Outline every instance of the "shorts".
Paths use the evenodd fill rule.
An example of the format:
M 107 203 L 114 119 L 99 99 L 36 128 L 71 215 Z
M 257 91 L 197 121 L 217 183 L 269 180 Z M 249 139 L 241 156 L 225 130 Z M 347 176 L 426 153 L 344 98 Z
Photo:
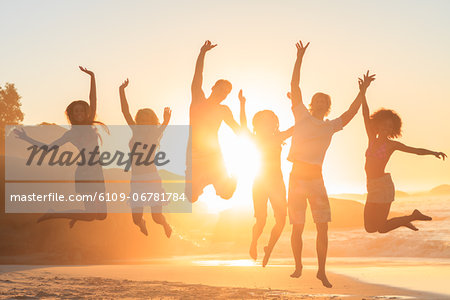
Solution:
M 367 192 L 368 192 L 366 201 L 369 203 L 393 203 L 395 196 L 395 188 L 390 174 L 388 173 L 380 177 L 372 179 L 368 179 L 367 184 Z
M 253 186 L 253 194 L 254 214 L 255 218 L 267 219 L 267 203 L 269 199 L 274 213 L 275 219 L 280 219 L 284 220 L 287 214 L 286 188 L 281 173 L 279 178 L 263 178 L 255 179 Z
M 288 208 L 290 223 L 293 224 L 304 224 L 307 205 L 307 198 L 311 207 L 312 216 L 315 223 L 326 223 L 331 221 L 331 213 L 329 201 L 325 186 L 324 185 L 323 178 L 314 179 L 310 180 L 300 179 L 291 174 L 289 183 L 288 202 Z

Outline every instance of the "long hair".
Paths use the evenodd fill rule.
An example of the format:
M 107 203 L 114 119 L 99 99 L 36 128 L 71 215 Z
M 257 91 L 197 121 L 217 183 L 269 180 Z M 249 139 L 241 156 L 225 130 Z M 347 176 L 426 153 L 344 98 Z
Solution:
M 137 113 L 136 112 L 135 121 L 137 125 L 160 125 L 159 119 L 158 118 L 156 114 L 153 110 L 148 108 L 143 108 L 145 109 L 140 109 Z
M 81 100 L 78 100 L 71 102 L 67 107 L 65 111 L 66 116 L 68 120 L 71 125 L 100 125 L 109 135 L 109 130 L 107 126 L 103 123 L 95 120 L 95 116 L 91 116 L 92 112 L 90 108 L 90 105 L 85 101 Z M 74 114 L 74 110 L 77 105 L 81 106 L 85 112 L 85 119 L 81 121 L 77 121 L 75 118 Z M 95 130 L 100 141 L 102 144 L 102 139 L 96 128 L 95 129 Z

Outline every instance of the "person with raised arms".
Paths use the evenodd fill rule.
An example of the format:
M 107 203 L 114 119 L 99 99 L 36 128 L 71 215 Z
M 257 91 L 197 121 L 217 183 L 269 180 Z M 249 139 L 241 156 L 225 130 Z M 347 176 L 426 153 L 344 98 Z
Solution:
M 92 151 L 98 148 L 98 140 L 101 139 L 94 125 L 99 124 L 107 129 L 103 123 L 95 120 L 97 103 L 96 82 L 94 72 L 80 66 L 79 69 L 90 76 L 90 86 L 89 103 L 82 100 L 77 100 L 70 103 L 67 107 L 65 112 L 72 129 L 66 131 L 61 137 L 48 145 L 38 141 L 28 136 L 24 130 L 15 129 L 14 132 L 18 138 L 38 147 L 48 147 L 48 149 L 61 146 L 67 143 L 71 143 L 80 151 Z M 95 199 L 92 201 L 83 201 L 86 210 L 71 210 L 58 213 L 54 212 L 49 212 L 41 216 L 37 221 L 38 222 L 59 218 L 70 219 L 69 225 L 71 229 L 77 221 L 84 221 L 105 220 L 107 216 L 107 207 L 106 202 Z M 79 164 L 75 171 L 75 193 L 94 196 L 96 193 L 105 193 L 105 186 L 102 165 L 96 164 L 91 166 L 87 164 Z
M 161 225 L 164 229 L 166 235 L 169 239 L 173 230 L 162 213 L 162 202 L 154 201 L 140 201 L 141 195 L 149 193 L 158 194 L 164 194 L 165 191 L 162 185 L 162 180 L 154 163 L 147 165 L 136 162 L 131 165 L 130 200 L 129 202 L 132 210 L 132 217 L 134 224 L 138 226 L 140 230 L 144 235 L 148 235 L 145 219 L 143 218 L 144 206 L 150 205 L 152 218 L 155 223 Z M 138 109 L 134 120 L 131 116 L 127 99 L 125 93 L 125 89 L 130 81 L 126 79 L 119 88 L 119 92 L 122 112 L 127 123 L 132 131 L 132 136 L 129 142 L 129 148 L 134 149 L 136 145 L 141 144 L 142 148 L 151 146 L 158 148 L 163 134 L 170 120 L 171 114 L 171 109 L 165 106 L 164 113 L 164 122 L 161 124 L 155 112 L 149 108 Z
M 192 190 L 187 186 L 186 191 L 188 198 L 192 203 L 196 202 L 206 186 L 213 184 L 217 195 L 224 199 L 230 199 L 234 193 L 237 183 L 236 178 L 229 176 L 226 168 L 224 162 L 218 139 L 218 131 L 223 121 L 236 133 L 239 133 L 240 127 L 233 117 L 232 113 L 229 107 L 221 104 L 226 98 L 231 91 L 232 86 L 229 81 L 222 79 L 218 80 L 212 88 L 209 97 L 206 97 L 202 88 L 205 53 L 218 46 L 207 40 L 201 48 L 196 64 L 195 71 L 191 87 L 192 98 L 189 112 L 191 131 L 187 154 L 186 180 L 192 179 Z
M 248 129 L 245 108 L 246 99 L 241 91 L 239 92 L 240 108 L 240 121 L 242 129 L 248 134 L 255 143 L 261 154 L 261 168 L 254 180 L 252 189 L 253 195 L 254 214 L 256 221 L 253 227 L 251 244 L 249 252 L 250 256 L 255 260 L 257 259 L 257 242 L 262 233 L 266 223 L 267 215 L 267 202 L 270 201 L 275 217 L 275 224 L 272 229 L 269 241 L 266 247 L 264 247 L 264 255 L 262 266 L 266 266 L 274 247 L 284 229 L 287 212 L 286 189 L 281 168 L 281 154 L 282 146 L 287 138 L 291 137 L 293 132 L 293 127 L 283 131 L 279 131 L 279 122 L 278 118 L 274 112 L 269 110 L 263 110 L 256 113 L 252 119 L 253 133 Z
M 296 44 L 297 50 L 297 56 L 291 82 L 291 91 L 288 95 L 292 102 L 292 109 L 295 119 L 294 132 L 292 138 L 292 142 L 288 158 L 293 164 L 289 182 L 288 201 L 288 210 L 290 222 L 293 226 L 291 237 L 291 245 L 295 261 L 295 270 L 290 276 L 294 278 L 300 277 L 302 273 L 302 236 L 305 220 L 305 215 L 308 199 L 317 231 L 316 249 L 318 258 L 318 271 L 316 276 L 325 287 L 331 288 L 332 286 L 326 275 L 325 268 L 328 245 L 328 224 L 331 220 L 331 214 L 329 201 L 322 174 L 322 166 L 325 155 L 334 133 L 343 129 L 352 119 L 356 114 L 360 107 L 364 90 L 360 90 L 359 94 L 347 110 L 338 118 L 331 120 L 323 119 L 330 113 L 331 99 L 329 95 L 320 92 L 313 95 L 308 111 L 303 101 L 299 85 L 302 60 L 309 43 L 304 46 L 301 41 Z M 370 75 L 364 83 L 368 86 L 373 79 Z
M 411 147 L 392 139 L 394 139 L 401 136 L 401 130 L 402 122 L 400 117 L 395 111 L 383 108 L 370 115 L 366 97 L 364 97 L 362 103 L 362 110 L 366 132 L 368 137 L 368 147 L 365 155 L 366 157 L 365 168 L 367 179 L 367 197 L 364 210 L 364 222 L 365 230 L 369 233 L 379 232 L 380 233 L 386 233 L 403 226 L 412 230 L 417 231 L 418 229 L 410 222 L 420 220 L 429 222 L 432 218 L 423 214 L 416 209 L 409 215 L 388 219 L 391 205 L 395 197 L 395 188 L 390 173 L 385 173 L 385 168 L 392 154 L 396 151 L 404 152 L 419 155 L 431 155 L 444 160 L 448 156 L 442 152 L 436 152 L 425 149 Z M 360 87 L 365 88 L 360 78 Z

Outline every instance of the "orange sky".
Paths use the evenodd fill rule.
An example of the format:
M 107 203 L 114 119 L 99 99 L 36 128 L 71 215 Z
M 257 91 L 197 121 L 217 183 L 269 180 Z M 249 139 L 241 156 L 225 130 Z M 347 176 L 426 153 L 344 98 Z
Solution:
M 340 115 L 357 95 L 357 77 L 368 69 L 377 74 L 377 79 L 369 89 L 368 99 L 371 110 L 383 107 L 396 109 L 404 120 L 402 143 L 450 153 L 450 139 L 448 115 L 450 108 L 449 68 L 450 64 L 449 1 L 379 1 L 375 2 L 345 1 L 335 2 L 277 1 L 228 1 L 211 5 L 211 1 L 167 2 L 116 1 L 44 2 L 9 2 L 2 5 L 2 56 L 0 71 L 0 84 L 13 81 L 21 94 L 26 125 L 44 121 L 65 124 L 64 108 L 74 99 L 88 99 L 89 78 L 77 69 L 78 64 L 88 67 L 96 72 L 98 84 L 98 119 L 108 124 L 126 124 L 120 112 L 118 86 L 124 78 L 131 78 L 127 93 L 132 113 L 143 107 L 152 107 L 161 116 L 164 105 L 173 108 L 173 124 L 188 124 L 189 89 L 198 50 L 206 38 L 220 45 L 206 55 L 204 86 L 206 93 L 219 77 L 232 81 L 233 91 L 224 103 L 231 107 L 237 120 L 239 111 L 237 92 L 242 88 L 246 94 L 249 119 L 260 109 L 272 109 L 279 116 L 282 129 L 294 124 L 286 96 L 295 57 L 295 43 L 298 38 L 312 42 L 304 58 L 301 85 L 306 103 L 316 91 L 326 92 L 332 96 L 331 118 Z M 364 154 L 367 142 L 360 113 L 345 130 L 335 136 L 324 163 L 325 182 L 330 193 L 365 191 Z M 434 158 L 399 153 L 394 155 L 388 167 L 398 188 L 404 190 L 423 190 L 444 183 L 450 183 L 450 165 Z M 284 168 L 286 174 L 290 167 L 286 161 Z M 222 134 L 227 135 L 227 129 L 222 129 Z M 287 155 L 288 145 L 282 155 Z

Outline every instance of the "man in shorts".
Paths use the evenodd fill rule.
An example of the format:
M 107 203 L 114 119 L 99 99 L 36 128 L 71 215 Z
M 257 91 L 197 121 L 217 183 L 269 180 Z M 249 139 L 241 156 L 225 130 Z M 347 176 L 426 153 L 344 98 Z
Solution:
M 294 68 L 291 83 L 291 91 L 288 95 L 292 102 L 292 109 L 295 119 L 294 130 L 291 147 L 288 158 L 293 164 L 290 176 L 288 196 L 288 209 L 290 221 L 293 226 L 291 238 L 291 244 L 295 260 L 296 269 L 290 276 L 295 278 L 300 277 L 302 272 L 302 261 L 301 257 L 302 247 L 302 236 L 305 220 L 305 215 L 308 199 L 317 231 L 317 243 L 318 267 L 317 278 L 328 288 L 332 287 L 325 273 L 325 267 L 328 244 L 328 224 L 331 220 L 330 206 L 322 175 L 322 166 L 326 151 L 330 144 L 333 134 L 342 129 L 355 115 L 359 109 L 362 99 L 360 92 L 348 110 L 338 118 L 331 120 L 323 119 L 328 115 L 331 105 L 331 97 L 323 93 L 316 93 L 312 98 L 309 111 L 304 105 L 299 85 L 300 77 L 300 69 L 304 53 L 309 44 L 303 45 L 301 40 L 297 45 L 297 57 Z
M 187 180 L 192 179 L 192 190 L 186 189 L 187 195 L 189 199 L 192 203 L 196 202 L 206 186 L 212 184 L 216 190 L 216 194 L 224 199 L 230 199 L 234 193 L 237 183 L 235 178 L 229 176 L 225 166 L 218 139 L 218 132 L 223 120 L 236 134 L 241 129 L 235 120 L 229 107 L 221 104 L 226 98 L 231 91 L 232 87 L 230 82 L 222 79 L 218 80 L 212 88 L 211 93 L 207 99 L 202 89 L 204 59 L 206 52 L 217 46 L 212 44 L 210 41 L 206 41 L 202 47 L 196 63 L 194 78 L 191 87 L 192 99 L 190 107 L 190 118 L 191 132 L 187 154 L 187 171 L 186 169 Z

